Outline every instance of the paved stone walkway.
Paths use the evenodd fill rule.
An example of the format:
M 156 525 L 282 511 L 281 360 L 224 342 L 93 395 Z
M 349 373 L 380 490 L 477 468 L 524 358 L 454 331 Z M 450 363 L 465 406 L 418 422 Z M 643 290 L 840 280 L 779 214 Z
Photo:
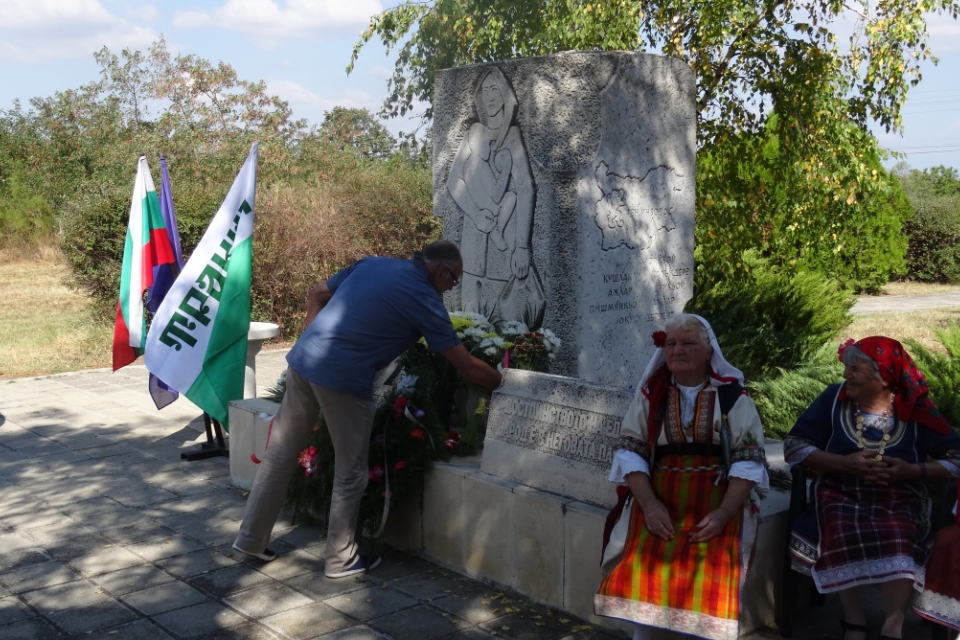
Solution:
M 573 618 L 411 556 L 388 550 L 382 565 L 364 579 L 327 580 L 323 574 L 323 532 L 317 527 L 291 524 L 290 514 L 282 515 L 272 547 L 282 555 L 270 564 L 239 556 L 230 549 L 245 508 L 246 495 L 230 486 L 227 458 L 183 462 L 180 453 L 204 440 L 201 412 L 184 398 L 157 412 L 146 390 L 147 375 L 142 365 L 131 365 L 116 373 L 100 370 L 47 377 L 0 381 L 0 640 L 51 640 L 65 638 L 140 640 L 182 638 L 261 640 L 323 638 L 333 640 L 468 638 L 607 640 L 615 637 Z M 273 382 L 284 365 L 282 351 L 263 351 L 258 358 L 260 394 Z
M 960 307 L 960 291 L 934 294 L 886 296 L 861 296 L 851 309 L 851 313 L 856 315 L 886 313 L 907 313 L 922 309 Z

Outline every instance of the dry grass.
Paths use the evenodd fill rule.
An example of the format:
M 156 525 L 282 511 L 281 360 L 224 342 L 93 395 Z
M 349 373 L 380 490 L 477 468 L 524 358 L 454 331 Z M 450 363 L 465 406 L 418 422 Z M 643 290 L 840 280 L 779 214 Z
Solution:
M 24 260 L 22 251 L 14 254 L 9 250 L 0 253 L 0 373 L 0 379 L 62 372 L 107 366 L 111 363 L 112 326 L 95 322 L 90 315 L 91 301 L 63 284 L 68 269 L 57 252 L 40 249 L 33 260 Z
M 904 282 L 892 282 L 882 287 L 882 295 L 922 295 L 960 291 L 960 284 L 956 284 L 948 285 L 906 281 Z
M 910 313 L 857 315 L 844 332 L 845 337 L 857 339 L 872 335 L 884 335 L 903 342 L 907 338 L 912 338 L 934 351 L 945 352 L 935 334 L 935 329 L 945 329 L 960 322 L 960 308 L 937 308 L 920 310 Z

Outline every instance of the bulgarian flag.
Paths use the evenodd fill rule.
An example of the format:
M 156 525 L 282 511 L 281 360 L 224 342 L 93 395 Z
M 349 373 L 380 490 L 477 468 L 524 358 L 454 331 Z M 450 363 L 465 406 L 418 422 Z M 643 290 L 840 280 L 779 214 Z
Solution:
M 113 371 L 117 370 L 135 361 L 138 356 L 143 354 L 147 334 L 144 310 L 143 295 L 153 282 L 155 269 L 161 265 L 173 263 L 175 259 L 164 223 L 158 198 L 145 156 L 140 155 L 129 215 L 128 229 L 126 235 L 113 345 Z
M 242 398 L 250 317 L 250 298 L 253 233 L 258 143 L 254 143 L 249 154 L 218 212 L 154 316 L 146 342 L 145 363 L 148 370 L 171 388 L 181 392 L 205 412 L 228 427 L 228 402 Z

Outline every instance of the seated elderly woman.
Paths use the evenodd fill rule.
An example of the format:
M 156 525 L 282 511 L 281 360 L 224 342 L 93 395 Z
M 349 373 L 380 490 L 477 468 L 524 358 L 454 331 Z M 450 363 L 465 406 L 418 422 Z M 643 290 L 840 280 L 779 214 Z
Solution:
M 949 630 L 960 631 L 960 509 L 960 482 L 957 486 L 957 501 L 954 506 L 955 521 L 937 532 L 932 552 L 928 561 L 924 587 L 912 604 L 913 612 Z M 950 633 L 943 636 L 948 638 Z
M 791 541 L 794 569 L 811 574 L 820 593 L 838 592 L 845 617 L 840 621 L 847 640 L 864 640 L 867 635 L 866 621 L 860 600 L 865 585 L 878 584 L 882 593 L 886 616 L 881 631 L 880 639 L 901 638 L 903 620 L 915 583 L 922 585 L 930 538 L 929 505 L 923 479 L 957 476 L 960 457 L 960 438 L 950 429 L 929 397 L 925 379 L 899 341 L 877 335 L 841 346 L 840 359 L 844 364 L 843 383 L 829 386 L 800 417 L 784 442 L 785 458 L 792 465 L 803 462 L 815 477 L 811 493 L 814 501 L 809 518 L 794 524 Z
M 621 485 L 618 493 L 633 504 L 623 510 L 603 553 L 606 575 L 594 600 L 597 614 L 635 622 L 634 639 L 651 638 L 656 627 L 713 639 L 733 640 L 738 637 L 741 589 L 755 538 L 757 519 L 755 486 L 768 487 L 761 423 L 753 402 L 744 394 L 742 373 L 724 359 L 709 323 L 699 316 L 681 314 L 671 319 L 664 332 L 654 333 L 656 352 L 647 366 L 623 423 L 609 479 Z

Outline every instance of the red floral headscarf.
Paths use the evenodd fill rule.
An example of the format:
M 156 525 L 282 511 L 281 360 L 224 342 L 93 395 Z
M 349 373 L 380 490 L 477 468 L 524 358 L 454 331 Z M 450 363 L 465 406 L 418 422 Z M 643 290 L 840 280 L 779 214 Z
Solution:
M 894 402 L 897 415 L 900 419 L 915 421 L 943 434 L 949 433 L 949 427 L 939 410 L 930 398 L 927 381 L 908 353 L 898 341 L 882 336 L 871 336 L 854 343 L 850 341 L 842 345 L 838 353 L 842 363 L 843 353 L 849 345 L 855 346 L 877 364 L 881 376 L 890 386 L 891 391 L 895 394 Z M 846 399 L 846 386 L 840 392 L 840 400 Z

